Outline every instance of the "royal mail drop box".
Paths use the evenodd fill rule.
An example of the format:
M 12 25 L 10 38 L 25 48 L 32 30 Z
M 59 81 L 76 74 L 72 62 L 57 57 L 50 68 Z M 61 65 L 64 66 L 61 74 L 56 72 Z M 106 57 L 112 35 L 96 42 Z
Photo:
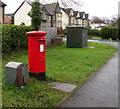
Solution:
M 78 26 L 70 26 L 66 27 L 67 29 L 67 47 L 72 48 L 80 48 L 87 47 L 87 43 L 88 33 L 88 29 L 86 27 Z
M 30 31 L 32 32 L 27 32 L 26 34 L 28 37 L 28 57 L 29 69 L 28 67 L 29 71 L 29 75 L 30 77 L 34 77 L 38 80 L 45 80 L 46 64 L 46 40 L 44 36 L 48 33 L 41 31 Z
M 5 67 L 5 79 L 6 83 L 7 83 L 11 85 L 16 85 L 18 87 L 25 86 L 27 82 L 28 81 L 27 76 L 28 69 L 27 64 L 16 62 L 10 62 L 6 64 Z

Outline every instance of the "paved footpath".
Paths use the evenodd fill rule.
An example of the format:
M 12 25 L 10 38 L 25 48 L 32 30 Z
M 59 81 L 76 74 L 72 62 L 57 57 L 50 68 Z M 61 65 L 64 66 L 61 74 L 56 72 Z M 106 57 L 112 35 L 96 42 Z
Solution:
M 118 107 L 118 53 L 116 53 L 115 56 L 112 57 L 103 68 L 102 68 L 91 77 L 88 82 L 83 85 L 83 86 L 78 89 L 59 106 L 62 107 Z M 114 42 L 110 42 L 107 44 L 112 44 L 112 45 L 117 47 L 118 45 L 118 43 Z

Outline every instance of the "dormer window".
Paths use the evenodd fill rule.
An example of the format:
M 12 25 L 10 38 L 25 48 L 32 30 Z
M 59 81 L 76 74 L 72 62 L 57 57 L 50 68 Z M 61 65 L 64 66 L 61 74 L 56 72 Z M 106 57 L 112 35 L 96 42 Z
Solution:
M 80 16 L 78 13 L 76 17 L 79 18 Z
M 74 16 L 74 14 L 72 10 L 71 9 L 70 16 Z
M 83 14 L 83 20 L 85 18 L 85 14 Z

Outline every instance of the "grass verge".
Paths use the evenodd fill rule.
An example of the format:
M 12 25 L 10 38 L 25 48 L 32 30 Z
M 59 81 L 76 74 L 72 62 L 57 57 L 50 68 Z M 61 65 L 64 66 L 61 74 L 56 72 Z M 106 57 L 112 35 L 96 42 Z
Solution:
M 102 39 L 101 37 L 97 36 L 91 36 L 91 39 L 99 39 L 97 40 Z
M 68 93 L 53 89 L 49 86 L 46 84 L 52 81 L 56 81 L 70 83 L 77 85 L 80 84 L 82 85 L 92 73 L 96 71 L 108 61 L 113 55 L 117 50 L 116 48 L 108 45 L 90 42 L 89 41 L 89 46 L 93 46 L 96 48 L 67 48 L 66 49 L 65 44 L 50 48 L 47 48 L 47 55 L 46 53 L 47 61 L 47 80 L 45 81 L 37 81 L 33 78 L 29 78 L 29 82 L 27 86 L 23 89 L 17 90 L 15 86 L 11 86 L 5 83 L 4 80 L 5 75 L 4 74 L 5 70 L 4 66 L 10 61 L 20 62 L 25 63 L 27 63 L 27 51 L 16 52 L 8 55 L 4 55 L 3 58 L 2 68 L 3 76 L 3 86 L 2 90 L 3 96 L 3 107 L 54 107 L 58 106 L 63 99 L 64 98 L 68 95 Z

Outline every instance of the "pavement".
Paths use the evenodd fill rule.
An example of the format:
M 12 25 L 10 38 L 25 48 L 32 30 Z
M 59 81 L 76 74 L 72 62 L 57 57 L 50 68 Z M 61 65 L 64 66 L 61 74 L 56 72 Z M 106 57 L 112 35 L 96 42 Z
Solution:
M 88 80 L 84 85 L 79 88 L 68 97 L 59 107 L 118 107 L 118 58 L 120 59 L 119 53 L 116 53 L 105 65 Z M 100 41 L 88 40 L 91 41 L 100 43 L 104 43 L 112 45 L 116 47 L 118 47 L 118 42 L 106 42 Z

